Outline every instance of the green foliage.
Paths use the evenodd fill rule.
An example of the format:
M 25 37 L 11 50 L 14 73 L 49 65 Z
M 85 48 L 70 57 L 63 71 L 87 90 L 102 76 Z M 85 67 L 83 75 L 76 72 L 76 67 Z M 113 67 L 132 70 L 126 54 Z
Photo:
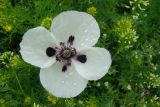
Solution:
M 0 107 L 160 107 L 160 42 L 160 0 L 82 0 L 12 0 L 0 0 L 0 11 Z M 53 18 L 61 12 L 67 10 L 73 10 L 85 11 L 94 16 L 99 24 L 101 31 L 101 36 L 96 46 L 108 49 L 111 53 L 113 62 L 108 74 L 100 80 L 90 82 L 84 92 L 75 98 L 65 99 L 57 98 L 46 91 L 45 90 L 40 83 L 39 78 L 39 69 L 23 61 L 19 54 L 19 44 L 24 33 L 29 29 L 38 26 L 43 26 L 49 30 Z
M 90 6 L 87 10 L 87 12 L 93 16 L 96 16 L 97 12 L 97 10 L 93 5 L 91 8 Z
M 42 26 L 49 30 L 52 22 L 53 18 L 47 17 L 43 19 L 41 23 L 41 27 Z
M 146 8 L 149 4 L 149 0 L 125 0 L 127 1 L 123 1 L 121 4 L 121 6 L 127 9 L 129 9 L 134 12 L 134 11 L 137 12 L 145 10 Z
M 123 17 L 117 21 L 117 24 L 114 29 L 115 31 L 115 33 L 117 33 L 119 40 L 120 45 L 123 45 L 120 47 L 128 49 L 132 47 L 133 47 L 134 43 L 137 42 L 138 36 L 137 37 L 136 32 L 134 28 L 133 27 L 133 21 L 130 19 L 126 17 Z

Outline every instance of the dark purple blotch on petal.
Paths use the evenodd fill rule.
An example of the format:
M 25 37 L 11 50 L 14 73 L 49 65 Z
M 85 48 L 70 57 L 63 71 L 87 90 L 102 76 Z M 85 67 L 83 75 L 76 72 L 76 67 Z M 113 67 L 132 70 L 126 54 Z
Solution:
M 82 63 L 84 63 L 88 60 L 87 59 L 86 55 L 78 55 L 77 58 L 78 61 Z
M 55 55 L 56 54 L 56 50 L 54 48 L 50 47 L 49 46 L 46 50 L 46 53 L 48 57 L 51 57 Z

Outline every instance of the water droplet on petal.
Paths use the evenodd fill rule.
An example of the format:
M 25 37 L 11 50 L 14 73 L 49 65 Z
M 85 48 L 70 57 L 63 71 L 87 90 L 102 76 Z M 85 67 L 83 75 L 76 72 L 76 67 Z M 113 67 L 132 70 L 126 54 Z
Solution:
M 74 83 L 73 83 L 74 86 L 78 84 Z
M 87 38 L 84 40 L 89 41 L 89 39 Z
M 68 75 L 66 75 L 65 78 L 68 78 Z
M 69 75 L 73 75 L 73 72 L 70 72 Z
M 84 43 L 81 43 L 81 46 L 84 46 Z
M 89 31 L 87 30 L 84 31 L 85 33 Z

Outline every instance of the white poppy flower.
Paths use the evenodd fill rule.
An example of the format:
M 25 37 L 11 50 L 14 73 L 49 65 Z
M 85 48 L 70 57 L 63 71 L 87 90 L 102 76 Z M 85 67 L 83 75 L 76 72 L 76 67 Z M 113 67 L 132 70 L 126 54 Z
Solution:
M 51 27 L 51 32 L 42 27 L 38 27 L 28 30 L 24 35 L 21 43 L 20 44 L 20 52 L 24 61 L 41 68 L 40 73 L 40 81 L 44 88 L 54 95 L 58 97 L 67 98 L 74 97 L 80 94 L 85 88 L 87 84 L 88 80 L 97 80 L 103 77 L 107 73 L 109 68 L 111 64 L 111 57 L 110 53 L 106 49 L 93 47 L 92 46 L 96 44 L 100 36 L 100 30 L 98 25 L 96 21 L 92 16 L 88 14 L 83 12 L 73 11 L 67 11 L 62 13 L 55 17 Z

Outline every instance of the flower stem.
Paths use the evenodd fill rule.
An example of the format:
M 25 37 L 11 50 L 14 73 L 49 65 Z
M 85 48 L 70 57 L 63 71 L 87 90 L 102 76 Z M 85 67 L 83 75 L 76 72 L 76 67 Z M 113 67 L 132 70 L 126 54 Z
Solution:
M 18 84 L 21 91 L 24 96 L 25 96 L 25 94 L 23 90 L 19 80 L 17 75 L 16 71 L 13 70 L 14 73 Z

